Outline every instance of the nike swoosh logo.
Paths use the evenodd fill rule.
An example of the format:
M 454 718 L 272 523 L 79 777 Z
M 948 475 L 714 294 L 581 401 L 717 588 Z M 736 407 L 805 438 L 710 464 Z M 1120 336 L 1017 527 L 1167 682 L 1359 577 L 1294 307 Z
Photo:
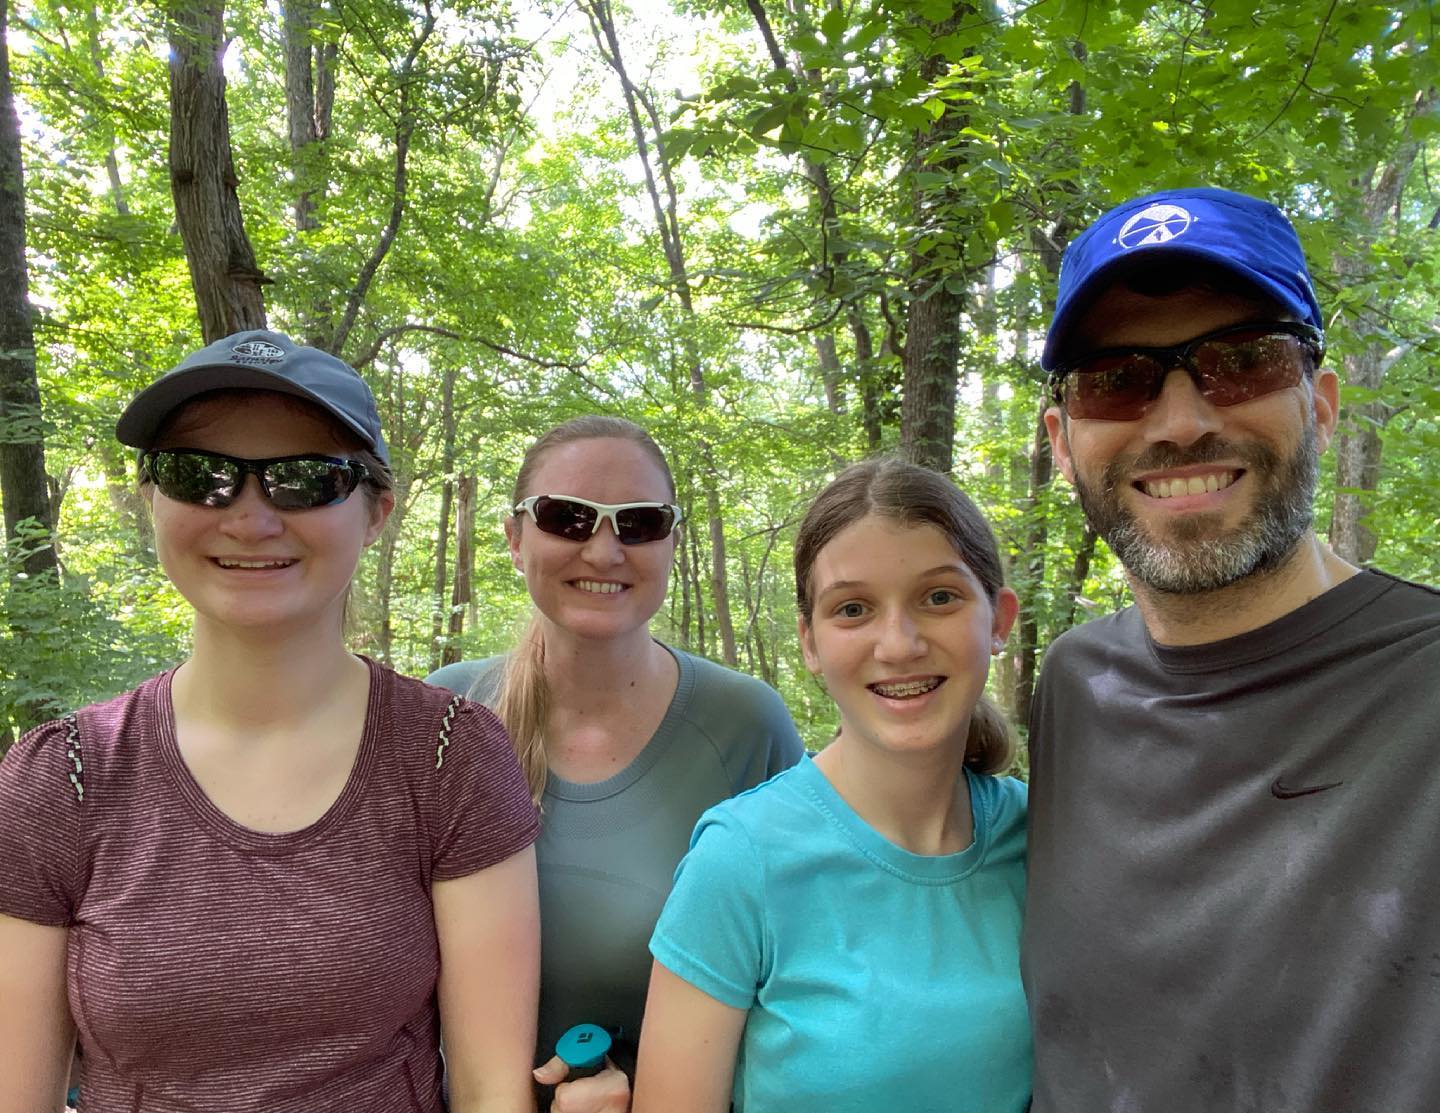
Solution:
M 1340 781 L 1310 786 L 1295 788 L 1282 783 L 1282 778 L 1277 777 L 1272 783 L 1271 792 L 1278 799 L 1292 799 L 1320 793 L 1341 786 L 1344 782 Z

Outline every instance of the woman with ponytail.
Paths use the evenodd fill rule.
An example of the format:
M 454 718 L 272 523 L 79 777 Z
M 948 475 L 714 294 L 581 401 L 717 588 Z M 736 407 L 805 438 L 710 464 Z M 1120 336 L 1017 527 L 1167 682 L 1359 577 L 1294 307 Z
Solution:
M 555 1113 L 626 1111 L 650 965 L 646 945 L 696 821 L 707 808 L 796 763 L 803 747 L 779 695 L 762 682 L 655 641 L 648 627 L 666 597 L 681 517 L 670 469 L 658 446 L 642 428 L 619 418 L 586 415 L 553 428 L 530 446 L 518 471 L 505 530 L 512 562 L 524 576 L 536 611 L 515 649 L 503 657 L 446 666 L 429 680 L 491 705 L 508 730 L 543 816 L 538 851 L 542 915 L 542 966 L 537 1078 Z M 566 1081 L 566 1065 L 552 1054 L 558 1037 L 580 1022 L 599 1025 L 617 1038 L 610 1062 L 598 1075 Z
M 983 697 L 990 657 L 1000 651 L 1018 610 L 1016 595 L 1004 585 L 994 537 L 979 510 L 946 477 L 894 458 L 849 467 L 816 498 L 800 527 L 794 555 L 800 636 L 807 666 L 822 678 L 839 711 L 840 731 L 823 751 L 754 791 L 714 807 L 701 819 L 651 942 L 655 961 L 636 1081 L 635 1113 L 778 1113 L 820 1109 L 830 1113 L 1023 1113 L 1030 1096 L 1031 1046 L 1019 964 L 1025 845 L 1026 787 L 1009 776 L 1015 746 L 1002 714 Z

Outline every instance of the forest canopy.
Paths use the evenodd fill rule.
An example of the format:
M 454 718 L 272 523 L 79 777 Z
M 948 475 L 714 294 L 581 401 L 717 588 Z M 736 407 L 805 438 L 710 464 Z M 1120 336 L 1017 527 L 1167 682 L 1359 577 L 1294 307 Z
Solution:
M 1037 0 L 1027 3 L 926 0 L 506 3 L 501 0 L 166 0 L 0 0 L 0 494 L 6 529 L 0 620 L 0 749 L 25 726 L 125 688 L 184 657 L 189 612 L 158 569 L 131 453 L 114 440 L 114 422 L 129 398 L 188 351 L 242 327 L 272 327 L 343 357 L 376 391 L 396 470 L 396 513 L 366 560 L 349 609 L 354 648 L 409 673 L 506 649 L 529 609 L 499 528 L 523 446 L 553 423 L 583 412 L 619 413 L 647 427 L 671 457 L 687 522 L 659 636 L 775 684 L 812 743 L 829 736 L 833 712 L 799 658 L 789 560 L 793 529 L 808 500 L 845 462 L 889 450 L 950 473 L 992 515 L 1024 610 L 992 683 L 1022 728 L 1038 661 L 1059 632 L 1128 601 L 1120 571 L 1055 475 L 1043 431 L 1039 354 L 1063 246 L 1103 209 L 1130 196 L 1184 184 L 1225 186 L 1269 199 L 1293 217 L 1305 245 L 1344 389 L 1340 436 L 1326 459 L 1316 527 L 1343 557 L 1426 582 L 1440 581 L 1440 393 L 1432 367 L 1440 350 L 1440 129 L 1434 4 L 1328 0 Z

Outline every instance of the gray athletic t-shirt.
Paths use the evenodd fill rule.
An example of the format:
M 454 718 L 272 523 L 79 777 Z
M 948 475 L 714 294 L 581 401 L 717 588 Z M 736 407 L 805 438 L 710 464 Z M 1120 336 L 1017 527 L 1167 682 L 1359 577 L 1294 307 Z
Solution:
M 649 940 L 698 817 L 712 805 L 760 783 L 799 760 L 803 747 L 790 715 L 777 693 L 763 682 L 668 646 L 679 664 L 679 682 L 670 706 L 651 740 L 628 767 L 605 781 L 583 784 L 549 776 L 542 805 L 542 831 L 537 843 L 542 923 L 542 975 L 537 1062 L 547 1061 L 563 1031 L 582 1021 L 622 1029 L 632 1048 L 638 1037 L 651 965 Z M 446 666 L 426 679 L 488 703 L 497 693 L 504 657 Z
M 1440 1109 L 1440 592 L 1365 571 L 1267 627 L 1217 643 L 1180 648 L 1155 645 L 1134 608 L 1086 624 L 1058 638 L 1044 662 L 1033 717 L 1028 895 L 1022 963 L 1035 1033 L 1035 1113 L 1434 1113 Z

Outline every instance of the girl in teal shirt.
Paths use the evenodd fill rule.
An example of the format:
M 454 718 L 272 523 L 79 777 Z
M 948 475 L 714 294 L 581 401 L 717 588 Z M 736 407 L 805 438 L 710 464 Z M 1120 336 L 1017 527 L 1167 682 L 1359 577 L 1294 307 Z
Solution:
M 892 458 L 853 466 L 819 494 L 800 527 L 795 554 L 800 637 L 807 666 L 822 678 L 839 711 L 840 733 L 819 755 L 703 815 L 650 944 L 654 963 L 636 1083 L 634 1112 L 769 1113 L 905 1110 L 909 1113 L 1022 1113 L 1030 1096 L 1031 1053 L 1018 954 L 1024 886 L 1025 787 L 1003 773 L 1012 763 L 1015 745 L 1002 717 L 983 696 L 990 657 L 1000 651 L 1017 612 L 1017 596 L 1005 586 L 993 535 L 978 509 L 943 476 Z

